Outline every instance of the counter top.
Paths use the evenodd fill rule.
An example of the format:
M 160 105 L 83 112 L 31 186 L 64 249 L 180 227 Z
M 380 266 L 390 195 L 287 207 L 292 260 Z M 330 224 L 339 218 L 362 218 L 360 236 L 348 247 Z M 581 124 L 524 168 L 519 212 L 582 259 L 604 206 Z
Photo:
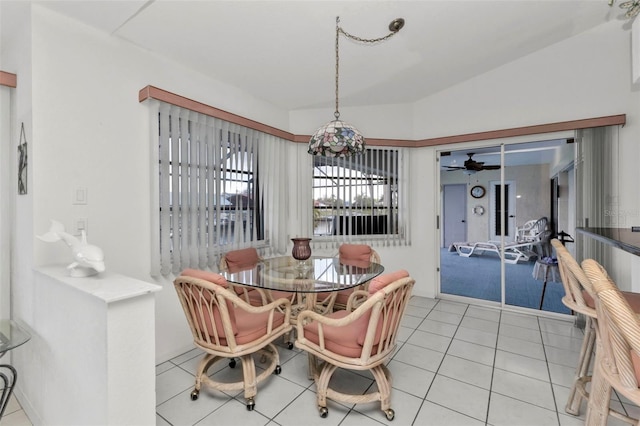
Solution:
M 640 256 L 640 232 L 632 232 L 630 228 L 576 228 L 577 232 L 591 237 L 595 239 L 628 252 L 637 256 Z
M 75 289 L 97 298 L 108 304 L 114 302 L 137 297 L 142 295 L 159 291 L 163 288 L 160 286 L 129 277 L 109 272 L 105 272 L 89 277 L 70 277 L 67 272 L 65 266 L 56 266 L 37 267 L 36 271 L 51 277 Z

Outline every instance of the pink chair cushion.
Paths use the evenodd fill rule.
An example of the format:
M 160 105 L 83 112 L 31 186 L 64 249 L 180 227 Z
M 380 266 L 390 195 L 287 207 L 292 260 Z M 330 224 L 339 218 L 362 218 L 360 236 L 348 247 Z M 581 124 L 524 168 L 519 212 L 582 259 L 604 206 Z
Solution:
M 350 357 L 358 357 L 360 356 L 370 318 L 370 310 L 348 326 L 336 327 L 324 326 L 323 329 L 326 348 L 338 354 Z M 379 290 L 392 283 L 402 278 L 410 276 L 406 270 L 400 270 L 395 272 L 384 274 L 377 277 L 370 283 L 369 288 L 370 295 L 374 293 L 371 289 L 373 287 Z M 318 328 L 318 323 L 314 321 L 305 326 L 305 337 L 314 343 L 319 344 Z M 374 338 L 372 351 L 375 352 L 382 336 L 383 325 L 381 320 L 377 326 Z M 326 316 L 333 318 L 342 318 L 351 313 L 345 310 L 340 310 Z
M 631 355 L 631 359 L 634 370 L 637 383 L 639 383 L 640 385 L 640 356 L 638 356 L 634 350 L 629 351 Z
M 640 313 L 640 293 L 636 293 L 624 291 L 621 291 L 623 296 L 629 304 L 632 310 L 637 313 Z M 595 304 L 594 300 L 589 293 L 583 289 L 582 294 L 586 304 L 593 309 L 595 309 Z
M 242 249 L 229 252 L 225 254 L 225 258 L 229 271 L 244 269 L 248 268 L 253 266 L 261 260 L 256 249 L 252 247 L 244 249 Z
M 357 320 L 347 326 L 339 327 L 323 326 L 323 330 L 326 349 L 337 354 L 352 358 L 356 358 L 361 356 L 362 348 L 362 344 L 358 342 L 359 337 L 365 334 L 369 320 L 369 315 L 364 315 Z M 319 345 L 318 323 L 314 321 L 304 327 L 305 331 L 304 335 L 310 341 Z M 330 318 L 339 319 L 351 314 L 345 310 L 340 310 L 327 315 Z
M 229 288 L 228 284 L 225 278 L 221 275 L 217 273 L 200 270 L 187 268 L 181 272 L 180 276 L 187 276 L 191 277 L 205 280 L 211 282 L 220 286 L 224 288 Z
M 388 285 L 402 278 L 409 277 L 409 273 L 405 270 L 399 270 L 397 271 L 380 275 L 372 280 L 369 285 L 369 294 L 371 295 L 380 290 L 381 290 Z M 383 325 L 381 320 L 377 326 L 375 335 L 374 340 L 374 345 L 377 345 L 379 343 L 383 330 Z M 365 335 L 361 335 L 358 339 L 358 344 L 364 344 Z
M 373 294 L 377 291 L 382 289 L 388 285 L 402 278 L 409 277 L 409 273 L 405 270 L 399 270 L 394 272 L 383 274 L 378 276 L 371 281 L 368 288 L 369 294 Z
M 342 306 L 346 306 L 349 298 L 352 293 L 357 289 L 360 287 L 353 287 L 355 288 L 351 288 L 344 290 L 339 291 L 337 295 L 334 304 Z
M 236 342 L 238 344 L 243 344 L 250 343 L 263 336 L 267 335 L 267 329 L 268 319 L 270 312 L 258 313 L 249 313 L 240 309 L 239 308 L 236 312 L 237 325 L 238 331 L 235 336 Z M 273 328 L 276 328 L 284 323 L 285 315 L 279 312 L 274 312 Z M 226 344 L 226 339 L 224 343 Z
M 201 329 L 207 330 L 207 333 L 211 336 L 215 335 L 213 334 L 214 327 L 208 314 L 210 305 L 213 309 L 213 319 L 218 336 L 222 338 L 226 341 L 224 328 L 218 307 L 214 304 L 210 304 L 212 293 L 206 292 L 203 293 L 205 301 L 201 302 L 203 310 L 203 319 L 197 314 L 195 319 Z M 219 274 L 195 269 L 184 269 L 180 275 L 201 279 L 220 286 L 224 288 L 228 288 L 228 284 L 225 278 Z M 234 304 L 227 300 L 227 307 L 234 335 L 238 335 L 238 330 Z M 192 295 L 194 299 L 198 297 L 196 294 Z
M 339 249 L 339 257 L 340 263 L 362 267 L 368 267 L 371 261 L 372 249 L 369 245 L 363 244 L 342 244 Z

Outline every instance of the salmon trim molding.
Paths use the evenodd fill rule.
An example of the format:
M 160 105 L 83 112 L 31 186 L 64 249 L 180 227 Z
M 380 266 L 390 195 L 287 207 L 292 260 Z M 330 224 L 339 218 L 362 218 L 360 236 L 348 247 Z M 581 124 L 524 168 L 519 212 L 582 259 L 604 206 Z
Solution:
M 3 71 L 0 71 L 0 86 L 6 86 L 14 88 L 18 87 L 17 86 L 17 75 Z
M 619 114 L 607 116 L 535 125 L 513 128 L 426 139 L 414 140 L 380 139 L 367 137 L 367 144 L 374 146 L 409 147 L 415 148 L 503 138 L 573 130 L 614 125 L 624 125 L 626 121 L 626 114 Z M 148 85 L 139 91 L 139 102 L 143 102 L 148 99 L 154 99 L 227 121 L 282 138 L 295 143 L 308 143 L 311 135 L 296 135 L 276 128 L 202 103 L 153 86 Z

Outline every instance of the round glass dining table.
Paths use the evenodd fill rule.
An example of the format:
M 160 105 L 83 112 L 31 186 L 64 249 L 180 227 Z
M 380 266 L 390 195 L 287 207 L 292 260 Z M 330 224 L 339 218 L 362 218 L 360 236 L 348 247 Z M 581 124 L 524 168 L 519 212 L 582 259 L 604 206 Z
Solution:
M 261 289 L 310 294 L 340 291 L 364 284 L 384 272 L 384 267 L 378 263 L 368 262 L 357 262 L 341 263 L 338 257 L 327 257 L 313 256 L 303 262 L 288 256 L 266 258 L 251 266 L 244 268 L 220 272 L 230 283 L 242 285 Z
M 228 282 L 259 289 L 261 291 L 282 291 L 292 293 L 291 319 L 294 323 L 300 311 L 307 309 L 313 310 L 323 315 L 331 311 L 338 291 L 356 287 L 366 283 L 382 273 L 385 268 L 381 265 L 370 261 L 341 263 L 339 257 L 325 257 L 313 256 L 306 260 L 300 261 L 288 256 L 267 258 L 249 267 L 219 272 Z M 313 378 L 317 367 L 315 357 L 309 355 L 309 378 Z M 288 335 L 287 339 L 290 349 L 294 346 Z M 322 301 L 317 301 L 320 293 Z

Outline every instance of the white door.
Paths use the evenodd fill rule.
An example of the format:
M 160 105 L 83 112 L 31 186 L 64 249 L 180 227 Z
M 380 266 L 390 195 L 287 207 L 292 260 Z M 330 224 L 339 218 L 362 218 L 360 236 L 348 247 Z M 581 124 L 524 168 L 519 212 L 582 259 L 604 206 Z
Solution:
M 466 211 L 467 189 L 467 184 L 448 184 L 443 186 L 443 192 L 442 196 L 443 200 L 442 225 L 443 231 L 442 247 L 448 247 L 454 242 L 465 242 L 467 237 Z

